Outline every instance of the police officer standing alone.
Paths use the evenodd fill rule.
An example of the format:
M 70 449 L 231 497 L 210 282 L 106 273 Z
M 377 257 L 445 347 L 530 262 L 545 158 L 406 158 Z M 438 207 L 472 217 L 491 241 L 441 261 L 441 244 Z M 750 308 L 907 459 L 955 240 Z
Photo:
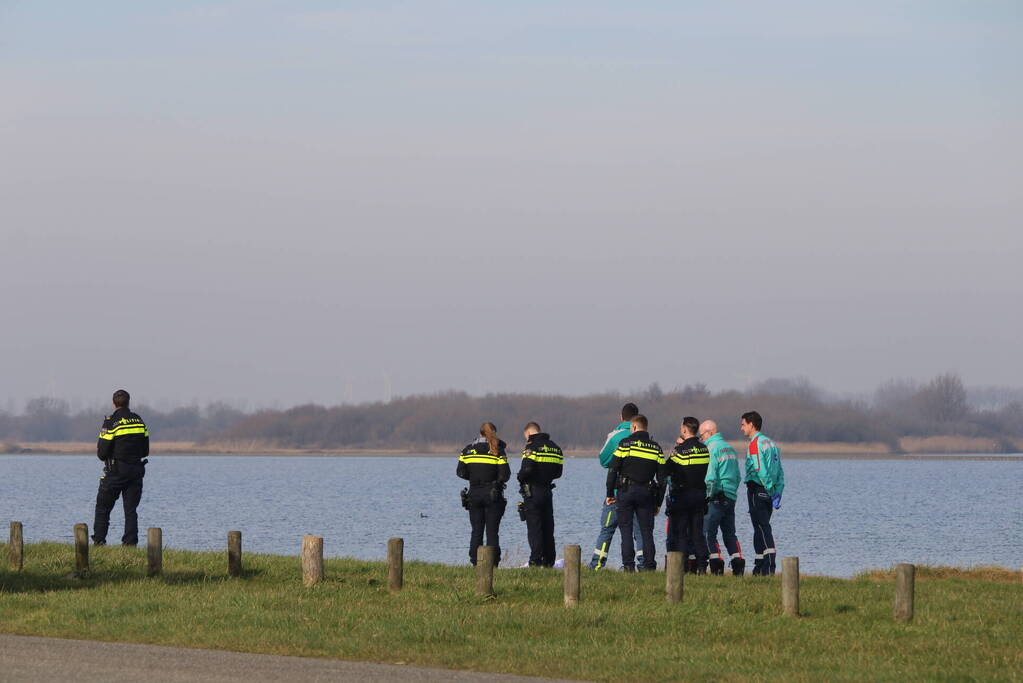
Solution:
M 710 554 L 709 564 L 711 574 L 720 575 L 724 573 L 724 561 L 717 540 L 719 527 L 727 550 L 733 575 L 742 576 L 746 567 L 735 532 L 735 506 L 740 477 L 737 455 L 733 447 L 725 441 L 714 421 L 706 420 L 700 426 L 700 436 L 709 450 L 709 462 L 705 480 L 708 509 L 704 519 L 704 533 Z
M 563 453 L 561 448 L 549 438 L 549 434 L 542 432 L 537 422 L 529 422 L 524 429 L 526 444 L 523 452 L 521 466 L 517 476 L 523 498 L 522 503 L 530 549 L 529 566 L 553 567 L 556 559 L 552 491 L 555 487 L 553 480 L 561 478 L 563 470 Z
M 776 567 L 776 550 L 771 523 L 772 509 L 779 509 L 784 485 L 784 476 L 778 448 L 770 438 L 760 433 L 762 418 L 758 412 L 750 411 L 741 416 L 740 429 L 749 441 L 745 463 L 745 481 L 747 488 L 749 511 L 754 533 L 755 560 L 752 575 L 774 575 Z
M 124 515 L 124 532 L 121 545 L 134 546 L 138 545 L 138 527 L 137 508 L 141 500 L 146 463 L 149 452 L 149 431 L 141 417 L 129 409 L 130 394 L 122 389 L 114 392 L 112 399 L 114 412 L 104 420 L 99 434 L 97 446 L 97 457 L 104 462 L 104 474 L 100 479 L 96 502 L 92 540 L 96 546 L 106 545 L 110 514 L 119 496 L 122 500 Z
M 705 479 L 709 462 L 709 449 L 698 439 L 699 423 L 695 417 L 685 417 L 681 425 L 682 442 L 676 445 L 666 464 L 666 470 L 671 483 L 671 490 L 667 512 L 671 521 L 670 525 L 674 548 L 686 554 L 686 572 L 706 574 L 708 559 L 708 550 L 703 528 L 705 505 Z
M 506 456 L 506 444 L 497 437 L 495 424 L 487 422 L 480 427 L 480 438 L 465 447 L 461 452 L 456 470 L 457 476 L 469 481 L 469 488 L 462 490 L 462 505 L 468 510 L 471 527 L 469 555 L 471 564 L 476 565 L 478 548 L 482 543 L 485 530 L 487 545 L 495 548 L 495 567 L 499 564 L 501 553 L 499 541 L 499 528 L 507 503 L 503 491 L 510 476 L 510 470 Z
M 638 570 L 656 570 L 655 550 L 653 536 L 653 522 L 664 496 L 665 460 L 661 447 L 649 437 L 647 417 L 637 414 L 630 422 L 631 435 L 621 441 L 612 458 L 606 483 L 606 505 L 617 505 L 618 524 L 621 534 L 621 548 L 622 560 L 625 571 L 637 571 L 633 533 L 633 523 L 638 521 L 643 547 L 643 556 L 640 560 Z

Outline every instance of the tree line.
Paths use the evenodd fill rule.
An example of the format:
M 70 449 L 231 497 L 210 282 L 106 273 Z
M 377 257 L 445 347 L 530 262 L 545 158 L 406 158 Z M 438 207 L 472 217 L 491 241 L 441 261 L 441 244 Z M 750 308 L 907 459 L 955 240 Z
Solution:
M 523 424 L 536 419 L 563 447 L 590 448 L 600 444 L 624 401 L 634 400 L 651 420 L 653 435 L 669 444 L 683 415 L 715 419 L 728 439 L 739 439 L 738 420 L 740 413 L 755 409 L 765 415 L 765 432 L 782 441 L 845 442 L 884 442 L 897 452 L 899 437 L 945 435 L 989 437 L 1001 442 L 1005 450 L 1014 450 L 1010 439 L 1023 437 L 1023 402 L 1015 400 L 992 407 L 974 407 L 959 376 L 947 373 L 924 383 L 892 381 L 879 386 L 870 399 L 836 399 L 804 380 L 771 379 L 744 391 L 711 391 L 700 383 L 665 392 L 656 384 L 633 394 L 607 393 L 576 397 L 538 394 L 499 393 L 476 396 L 456 391 L 401 397 L 391 401 L 330 407 L 312 404 L 281 410 L 262 410 L 250 414 L 221 403 L 159 411 L 138 406 L 156 440 L 206 443 L 246 441 L 287 448 L 376 448 L 421 450 L 467 442 L 482 421 L 493 420 L 510 443 L 518 441 Z M 95 438 L 103 410 L 71 413 L 64 401 L 38 397 L 29 401 L 21 415 L 0 412 L 0 441 L 86 441 Z

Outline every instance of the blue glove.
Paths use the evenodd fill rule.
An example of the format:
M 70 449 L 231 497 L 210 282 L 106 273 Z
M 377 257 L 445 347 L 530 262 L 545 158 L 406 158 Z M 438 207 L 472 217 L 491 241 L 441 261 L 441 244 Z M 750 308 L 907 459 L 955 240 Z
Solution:
M 780 493 L 772 495 L 772 501 L 774 509 L 780 509 L 781 503 L 782 494 Z

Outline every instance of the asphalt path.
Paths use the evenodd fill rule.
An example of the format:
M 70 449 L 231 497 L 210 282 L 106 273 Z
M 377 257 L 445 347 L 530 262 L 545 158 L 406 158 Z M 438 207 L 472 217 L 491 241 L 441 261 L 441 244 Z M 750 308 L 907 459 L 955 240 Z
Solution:
M 224 651 L 9 635 L 0 635 L 0 681 L 81 682 L 103 681 L 111 683 L 147 681 L 222 683 L 259 683 L 284 680 L 307 681 L 339 681 L 354 680 L 378 683 L 402 682 L 411 683 L 500 681 L 509 683 L 552 680 L 502 674 L 471 672 L 409 666 L 300 657 L 240 653 Z

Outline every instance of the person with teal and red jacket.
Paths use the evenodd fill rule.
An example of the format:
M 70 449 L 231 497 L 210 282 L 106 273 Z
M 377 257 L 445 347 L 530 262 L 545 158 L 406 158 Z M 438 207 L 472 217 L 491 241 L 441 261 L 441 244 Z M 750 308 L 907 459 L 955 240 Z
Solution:
M 618 527 L 617 512 L 617 507 L 616 503 L 608 504 L 605 499 L 601 509 L 601 526 L 589 566 L 590 570 L 599 570 L 606 566 L 608 554 L 615 531 Z M 639 414 L 638 407 L 632 402 L 623 405 L 620 415 L 622 420 L 608 435 L 604 445 L 598 456 L 600 464 L 605 470 L 610 466 L 615 452 L 622 440 L 631 435 L 631 419 Z M 633 526 L 634 546 L 637 550 L 637 563 L 643 563 L 642 538 L 638 524 Z
M 704 532 L 709 550 L 709 567 L 711 574 L 722 575 L 724 571 L 724 560 L 717 539 L 719 527 L 727 550 L 733 575 L 742 576 L 745 569 L 745 562 L 735 532 L 735 506 L 740 477 L 737 454 L 734 448 L 725 441 L 714 421 L 708 420 L 701 423 L 699 436 L 709 450 L 709 461 L 705 478 L 708 510 L 704 518 Z
M 760 432 L 763 421 L 761 415 L 754 410 L 741 415 L 740 428 L 749 441 L 745 463 L 745 474 L 750 518 L 753 526 L 755 557 L 753 575 L 774 575 L 776 567 L 776 547 L 770 520 L 774 509 L 780 509 L 782 493 L 784 489 L 784 476 L 778 447 L 771 439 Z

